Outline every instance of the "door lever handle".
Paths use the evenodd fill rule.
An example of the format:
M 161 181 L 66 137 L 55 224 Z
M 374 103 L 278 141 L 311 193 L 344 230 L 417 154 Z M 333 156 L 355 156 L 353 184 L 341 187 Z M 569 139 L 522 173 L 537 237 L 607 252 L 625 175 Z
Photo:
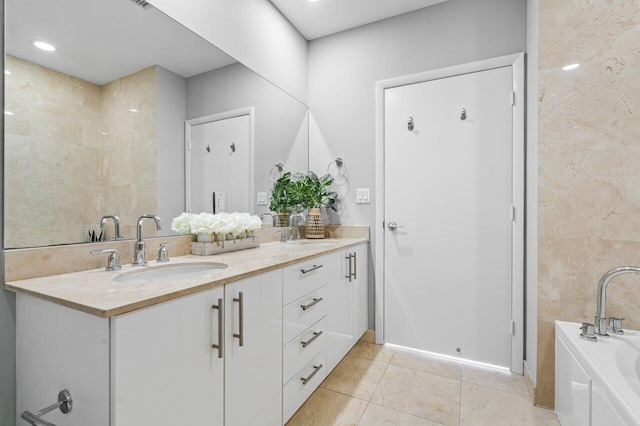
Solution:
M 401 226 L 397 224 L 398 223 L 392 221 L 388 223 L 388 229 L 391 231 L 395 231 L 400 228 L 404 228 L 404 226 Z

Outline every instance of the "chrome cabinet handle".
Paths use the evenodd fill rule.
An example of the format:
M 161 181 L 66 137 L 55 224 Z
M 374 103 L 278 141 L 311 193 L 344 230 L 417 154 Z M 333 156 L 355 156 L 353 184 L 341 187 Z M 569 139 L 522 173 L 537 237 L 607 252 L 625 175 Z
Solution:
M 353 256 L 353 279 L 357 279 L 357 252 L 354 251 Z
M 308 377 L 304 378 L 305 377 L 300 378 L 302 381 L 303 385 L 306 385 L 317 373 L 323 366 L 322 364 L 321 364 L 317 366 L 313 366 L 314 368 L 314 370 Z
M 303 348 L 305 348 L 323 334 L 323 331 L 318 331 L 320 332 L 313 332 L 313 337 L 306 341 L 299 342 L 301 343 Z
M 244 335 L 243 328 L 244 330 L 243 299 L 243 293 L 242 291 L 238 293 L 238 298 L 233 298 L 233 301 L 239 303 L 239 333 L 234 333 L 232 336 L 239 339 L 239 345 L 241 348 L 244 344 Z
M 324 266 L 321 264 L 319 265 L 314 265 L 310 268 L 306 269 L 300 269 L 301 273 L 305 274 L 312 271 L 322 268 Z
M 212 348 L 217 349 L 218 351 L 218 358 L 223 358 L 224 350 L 224 343 L 223 345 L 224 339 L 223 333 L 224 325 L 224 312 L 223 299 L 219 298 L 218 301 L 218 305 L 212 305 L 212 309 L 218 310 L 218 344 L 212 344 Z
M 352 279 L 352 265 L 351 261 L 352 255 L 350 252 L 350 254 L 344 258 L 348 260 L 348 274 L 344 277 L 347 278 L 351 283 Z
M 404 228 L 404 226 L 400 226 L 395 222 L 393 221 L 388 223 L 388 229 L 391 231 L 395 231 L 400 228 Z
M 312 302 L 306 305 L 301 305 L 302 310 L 306 310 L 311 307 L 322 301 L 324 299 L 321 297 L 319 298 L 314 298 Z

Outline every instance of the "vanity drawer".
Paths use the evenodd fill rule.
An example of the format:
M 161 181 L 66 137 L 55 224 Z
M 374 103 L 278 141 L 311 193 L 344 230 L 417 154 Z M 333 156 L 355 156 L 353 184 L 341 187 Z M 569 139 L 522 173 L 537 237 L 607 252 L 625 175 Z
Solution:
M 326 287 L 322 287 L 298 299 L 283 307 L 283 344 L 287 343 L 303 332 L 312 325 L 316 323 L 321 319 L 327 315 L 326 302 L 327 304 Z
M 286 305 L 310 292 L 327 284 L 331 281 L 339 278 L 337 268 L 340 264 L 333 254 L 322 256 L 288 266 L 283 269 L 283 306 Z
M 304 332 L 297 336 L 283 347 L 283 384 L 289 381 L 295 373 L 299 370 L 319 353 L 326 348 L 326 336 L 325 319 L 323 318 Z
M 291 379 L 283 388 L 283 417 L 284 423 L 286 423 L 326 377 L 327 373 L 326 364 L 326 350 L 324 350 L 300 370 Z M 305 384 L 304 379 L 308 379 Z

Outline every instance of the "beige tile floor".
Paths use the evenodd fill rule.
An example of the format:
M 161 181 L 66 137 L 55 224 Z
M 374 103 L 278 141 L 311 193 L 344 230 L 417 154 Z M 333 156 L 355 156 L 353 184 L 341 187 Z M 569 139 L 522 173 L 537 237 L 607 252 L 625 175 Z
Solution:
M 373 333 L 368 331 L 286 425 L 288 426 L 373 425 L 520 425 L 559 425 L 553 412 L 533 406 L 523 377 L 501 370 L 478 366 L 373 344 Z

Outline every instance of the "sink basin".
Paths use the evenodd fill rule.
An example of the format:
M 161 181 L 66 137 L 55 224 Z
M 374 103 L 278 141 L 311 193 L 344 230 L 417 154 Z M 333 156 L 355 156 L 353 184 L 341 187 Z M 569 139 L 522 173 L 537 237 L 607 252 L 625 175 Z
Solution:
M 118 283 L 134 283 L 138 284 L 174 281 L 205 276 L 213 274 L 217 270 L 221 270 L 227 268 L 227 264 L 212 262 L 202 262 L 198 263 L 192 263 L 172 264 L 143 268 L 145 269 L 135 270 L 120 274 L 113 278 L 113 282 Z
M 332 240 L 296 240 L 292 241 L 288 241 L 287 244 L 292 245 L 305 245 L 322 246 L 326 246 L 335 245 L 339 242 Z

